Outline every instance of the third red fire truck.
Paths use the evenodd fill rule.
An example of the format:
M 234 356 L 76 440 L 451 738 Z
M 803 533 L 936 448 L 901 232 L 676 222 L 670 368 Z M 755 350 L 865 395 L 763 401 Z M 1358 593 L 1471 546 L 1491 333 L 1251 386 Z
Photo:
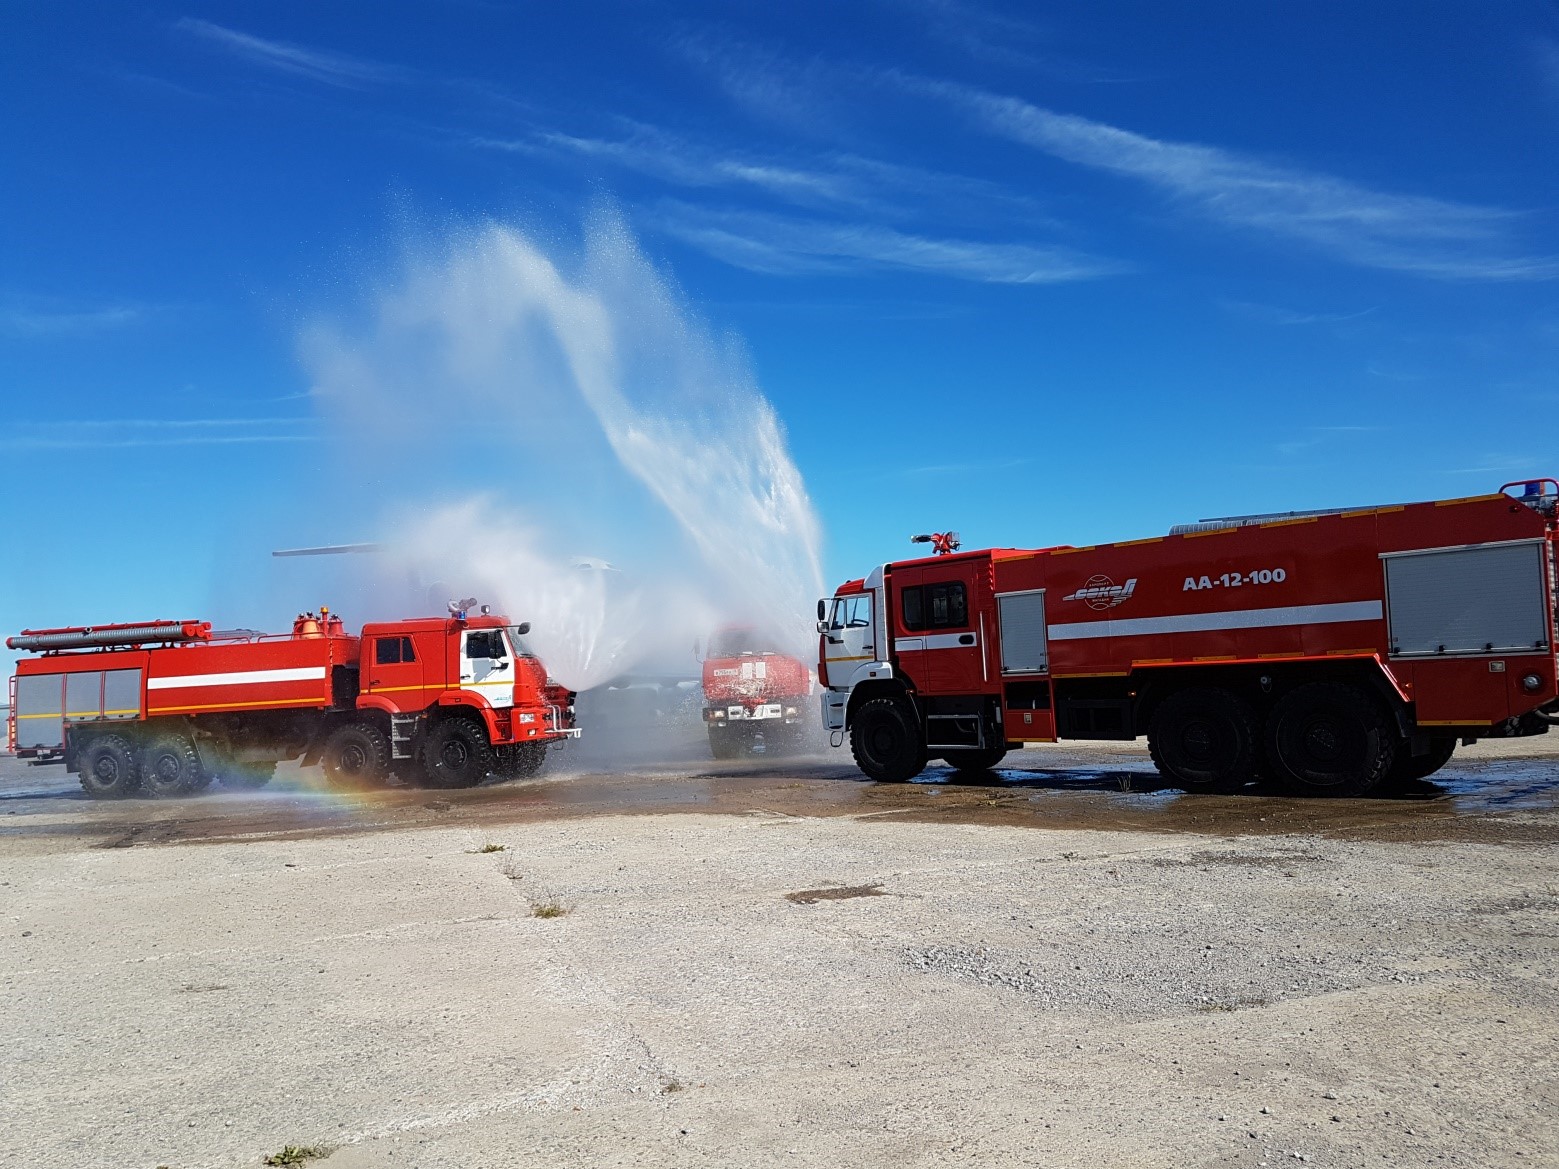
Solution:
M 278 760 L 320 761 L 332 786 L 349 789 L 381 786 L 395 775 L 407 782 L 437 787 L 470 787 L 489 776 L 524 777 L 540 769 L 549 744 L 575 736 L 572 692 L 548 680 L 544 666 L 516 640 L 529 630 L 468 601 L 452 604 L 449 616 L 367 624 L 354 636 L 329 612 L 299 615 L 290 634 L 214 633 L 206 622 L 164 622 L 26 631 L 5 644 L 40 655 L 20 660 L 11 687 L 10 748 L 22 757 L 62 760 L 94 798 L 113 798 L 142 793 L 163 798 L 197 792 L 218 778 L 228 787 L 257 787 L 269 780 Z
M 961 769 L 989 769 L 1014 745 L 1072 739 L 1129 739 L 1145 734 L 1156 765 L 1171 782 L 1189 790 L 1231 790 L 1263 776 L 1296 794 L 1358 795 L 1387 779 L 1421 779 L 1445 764 L 1459 740 L 1544 733 L 1559 717 L 1555 640 L 1556 481 L 1509 484 L 1497 494 L 1403 505 L 1201 522 L 1162 536 L 1094 546 L 957 552 L 885 565 L 818 604 L 823 723 L 838 739 L 847 734 L 858 766 L 878 781 L 906 781 L 935 758 Z
M 761 740 L 765 755 L 793 749 L 804 741 L 812 688 L 811 674 L 803 662 L 783 651 L 751 625 L 731 625 L 713 634 L 702 669 L 703 711 L 713 757 L 727 760 L 753 750 Z

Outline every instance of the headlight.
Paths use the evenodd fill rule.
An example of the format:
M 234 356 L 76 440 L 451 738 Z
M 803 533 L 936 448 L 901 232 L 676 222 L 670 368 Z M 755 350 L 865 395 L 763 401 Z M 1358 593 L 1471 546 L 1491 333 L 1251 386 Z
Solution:
M 532 713 L 521 713 L 518 720 L 523 724 L 535 723 L 536 716 Z
M 1534 673 L 1525 675 L 1522 679 L 1522 685 L 1528 691 L 1534 692 L 1540 689 L 1543 683 L 1542 677 Z

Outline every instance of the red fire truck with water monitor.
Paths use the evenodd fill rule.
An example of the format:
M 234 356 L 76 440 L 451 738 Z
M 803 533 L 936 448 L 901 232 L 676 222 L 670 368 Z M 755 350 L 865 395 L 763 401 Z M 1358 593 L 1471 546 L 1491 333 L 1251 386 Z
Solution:
M 804 739 L 813 685 L 808 668 L 802 661 L 780 650 L 775 642 L 750 625 L 729 625 L 712 635 L 702 670 L 703 712 L 713 757 L 728 760 L 754 750 L 761 739 L 765 755 L 796 749 Z
M 214 633 L 207 622 L 183 621 L 34 630 L 7 639 L 7 647 L 39 654 L 19 661 L 11 685 L 10 749 L 22 757 L 63 760 L 93 797 L 175 796 L 202 790 L 217 778 L 230 787 L 258 787 L 269 780 L 278 760 L 320 762 L 331 785 L 347 790 L 386 784 L 393 774 L 408 782 L 446 788 L 475 785 L 492 773 L 515 778 L 536 773 L 550 744 L 575 736 L 572 692 L 548 680 L 544 666 L 515 640 L 529 630 L 469 601 L 452 604 L 449 616 L 368 624 L 355 636 L 329 610 L 299 616 L 289 634 Z
M 1185 790 L 1232 790 L 1261 777 L 1301 795 L 1358 795 L 1386 780 L 1422 779 L 1446 763 L 1459 740 L 1545 733 L 1559 718 L 1555 641 L 1556 481 L 1508 484 L 1496 494 L 1393 506 L 1235 518 L 1185 525 L 1168 535 L 1095 546 L 963 551 L 946 535 L 933 557 L 886 564 L 819 603 L 821 714 L 836 743 L 847 734 L 858 766 L 877 781 L 909 780 L 934 758 L 966 771 L 993 767 L 1014 745 L 1072 739 L 1131 739 L 1144 733 L 1161 774 Z

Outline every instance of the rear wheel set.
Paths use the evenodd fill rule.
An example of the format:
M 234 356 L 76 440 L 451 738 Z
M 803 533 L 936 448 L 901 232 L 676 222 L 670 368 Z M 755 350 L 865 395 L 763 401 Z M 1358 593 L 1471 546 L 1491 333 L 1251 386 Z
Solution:
M 1331 682 L 1315 682 L 1300 686 L 1283 696 L 1274 707 L 1266 722 L 1266 750 L 1278 780 L 1290 794 L 1302 796 L 1360 796 L 1375 788 L 1391 771 L 1399 748 L 1399 734 L 1390 713 L 1378 698 L 1353 685 Z
M 1149 722 L 1148 737 L 1150 752 L 1161 775 L 1189 792 L 1234 792 L 1254 779 L 1261 755 L 1255 717 L 1245 702 L 1231 691 L 1213 687 L 1195 687 L 1174 692 L 1162 701 Z
M 1398 731 L 1384 702 L 1360 687 L 1338 682 L 1311 682 L 1285 693 L 1265 716 L 1259 736 L 1255 716 L 1241 697 L 1221 688 L 1191 688 L 1169 695 L 1155 712 L 1149 727 L 1149 748 L 1161 774 L 1191 792 L 1234 792 L 1264 771 L 1288 794 L 1299 796 L 1361 796 L 1374 788 L 1390 773 L 1418 779 L 1438 768 L 1450 755 L 1442 747 L 1393 771 L 1399 745 Z M 1426 768 L 1414 777 L 1406 773 Z

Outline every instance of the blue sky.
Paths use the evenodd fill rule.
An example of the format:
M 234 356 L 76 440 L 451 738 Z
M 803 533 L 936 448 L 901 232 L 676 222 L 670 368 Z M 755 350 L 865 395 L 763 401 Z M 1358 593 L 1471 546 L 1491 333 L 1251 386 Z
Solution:
M 970 546 L 1123 540 L 1210 515 L 1463 495 L 1559 467 L 1548 421 L 1559 403 L 1559 15 L 1550 4 L 1351 3 L 1007 5 L 938 0 L 733 5 L 434 3 L 59 4 L 12 7 L 0 51 L 0 386 L 0 488 L 8 501 L 1 626 L 196 616 L 271 626 L 317 600 L 315 579 L 277 574 L 269 548 L 372 538 L 397 471 L 374 464 L 351 427 L 317 409 L 305 340 L 318 321 L 359 314 L 411 253 L 478 221 L 503 223 L 567 257 L 593 214 L 609 207 L 711 332 L 733 339 L 784 423 L 822 523 L 828 583 L 909 553 L 911 532 L 955 527 Z M 559 510 L 589 484 L 505 486 L 518 506 Z

